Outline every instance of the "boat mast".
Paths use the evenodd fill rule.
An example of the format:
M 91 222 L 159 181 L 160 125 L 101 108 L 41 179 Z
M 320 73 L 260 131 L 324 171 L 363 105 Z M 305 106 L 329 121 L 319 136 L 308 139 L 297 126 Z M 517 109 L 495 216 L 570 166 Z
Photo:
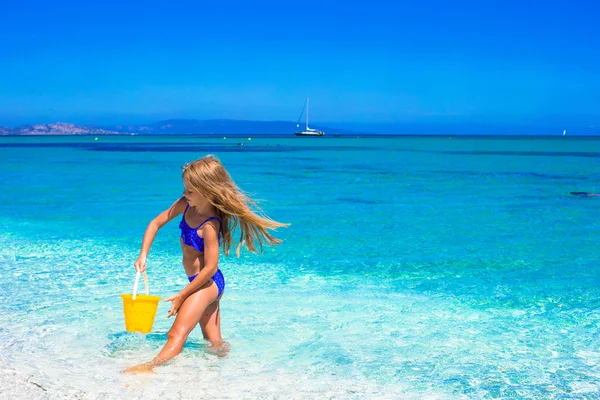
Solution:
M 308 123 L 309 106 L 309 98 L 307 98 L 306 103 L 306 128 L 307 132 L 309 130 Z

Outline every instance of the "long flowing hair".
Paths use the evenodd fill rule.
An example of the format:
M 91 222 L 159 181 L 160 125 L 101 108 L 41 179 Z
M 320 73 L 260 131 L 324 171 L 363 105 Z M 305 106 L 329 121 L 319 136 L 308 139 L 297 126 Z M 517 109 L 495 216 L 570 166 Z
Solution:
M 236 256 L 239 257 L 242 245 L 245 244 L 248 250 L 257 253 L 257 244 L 262 252 L 264 243 L 273 246 L 282 242 L 267 231 L 290 225 L 277 222 L 268 217 L 235 183 L 219 160 L 214 155 L 208 155 L 200 159 L 189 163 L 183 167 L 182 178 L 189 187 L 202 195 L 216 208 L 218 216 L 221 220 L 222 242 L 224 254 L 228 255 L 232 244 L 237 243 Z M 240 228 L 240 240 L 235 242 L 231 233 L 239 226 Z

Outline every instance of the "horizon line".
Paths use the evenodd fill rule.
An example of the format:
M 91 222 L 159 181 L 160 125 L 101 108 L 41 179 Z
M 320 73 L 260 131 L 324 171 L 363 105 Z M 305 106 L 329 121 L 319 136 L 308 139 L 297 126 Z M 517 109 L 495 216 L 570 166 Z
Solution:
M 518 123 L 500 123 L 468 121 L 458 122 L 428 122 L 406 121 L 390 121 L 386 122 L 380 121 L 367 122 L 351 121 L 323 121 L 310 124 L 315 126 L 322 125 L 337 125 L 341 124 L 345 125 L 378 126 L 458 126 L 472 127 L 474 126 L 497 127 L 528 127 L 536 128 L 556 126 L 560 130 L 577 128 L 596 129 L 600 129 L 600 125 L 589 125 L 568 123 L 564 124 Z M 112 122 L 88 122 L 84 123 L 70 122 L 68 118 L 64 118 L 58 119 L 53 122 L 27 122 L 15 124 L 8 124 L 2 123 L 0 127 L 9 128 L 32 125 L 41 125 L 66 124 L 78 126 L 109 126 L 150 125 L 163 122 L 177 121 L 212 122 L 237 122 L 260 123 L 275 123 L 298 124 L 298 122 L 287 120 L 278 119 L 274 120 L 252 119 L 220 118 L 176 118 L 171 118 L 157 119 L 150 122 L 137 123 L 133 122 L 122 123 Z M 39 117 L 35 119 L 41 119 L 47 117 Z

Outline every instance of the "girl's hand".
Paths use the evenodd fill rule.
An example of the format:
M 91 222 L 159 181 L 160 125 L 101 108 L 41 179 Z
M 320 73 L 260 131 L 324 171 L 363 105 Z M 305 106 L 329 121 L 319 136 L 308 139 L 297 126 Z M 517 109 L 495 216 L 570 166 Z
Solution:
M 135 261 L 134 266 L 137 272 L 143 273 L 146 269 L 146 263 L 147 257 L 143 255 L 140 255 L 138 259 Z
M 165 302 L 172 302 L 171 308 L 169 312 L 168 313 L 168 318 L 169 318 L 174 315 L 176 315 L 178 311 L 184 300 L 180 293 L 178 293 L 166 299 L 165 298 Z

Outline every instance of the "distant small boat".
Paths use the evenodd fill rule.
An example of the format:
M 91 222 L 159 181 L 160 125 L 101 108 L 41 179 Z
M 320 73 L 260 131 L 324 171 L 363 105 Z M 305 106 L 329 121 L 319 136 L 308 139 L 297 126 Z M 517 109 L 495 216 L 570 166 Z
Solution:
M 563 131 L 563 136 L 567 135 L 566 134 L 566 130 Z
M 304 115 L 304 111 L 306 111 L 306 126 L 304 131 L 296 132 L 295 133 L 296 136 L 323 136 L 325 132 L 315 129 L 309 128 L 308 121 L 309 115 L 308 117 L 309 109 L 309 99 L 307 98 L 303 109 L 298 120 L 297 127 L 300 127 L 300 121 L 302 118 L 303 113 Z

